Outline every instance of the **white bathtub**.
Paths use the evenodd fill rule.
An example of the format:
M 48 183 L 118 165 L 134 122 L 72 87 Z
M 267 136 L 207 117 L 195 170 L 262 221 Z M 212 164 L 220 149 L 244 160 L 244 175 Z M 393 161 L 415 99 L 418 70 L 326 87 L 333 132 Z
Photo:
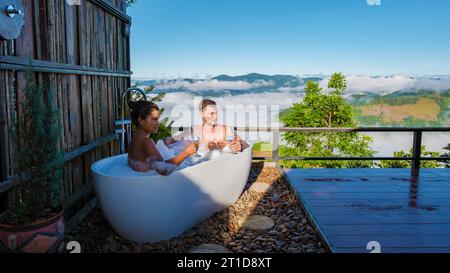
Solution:
M 148 243 L 166 240 L 179 235 L 203 220 L 235 203 L 240 196 L 245 186 L 250 171 L 252 154 L 252 146 L 239 154 L 224 154 L 217 158 L 173 173 L 168 176 L 161 176 L 152 171 L 145 173 L 134 172 L 127 164 L 127 154 L 112 157 L 99 161 L 92 165 L 92 169 L 95 189 L 101 206 L 108 220 L 114 229 L 124 238 L 141 243 Z

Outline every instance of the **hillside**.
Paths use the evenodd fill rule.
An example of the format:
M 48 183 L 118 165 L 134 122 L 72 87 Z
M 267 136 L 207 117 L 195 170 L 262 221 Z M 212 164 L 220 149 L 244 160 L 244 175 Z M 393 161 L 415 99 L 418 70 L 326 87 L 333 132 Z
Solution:
M 413 127 L 418 126 L 448 126 L 450 123 L 449 113 L 450 109 L 450 91 L 442 93 L 434 92 L 427 90 L 415 94 L 407 93 L 395 93 L 375 98 L 366 104 L 358 104 L 354 106 L 357 122 L 362 126 L 409 126 Z
M 436 92 L 428 90 L 422 90 L 415 93 L 401 92 L 396 92 L 391 94 L 385 95 L 368 94 L 364 95 L 354 95 L 347 98 L 348 102 L 353 105 L 355 112 L 355 117 L 359 126 L 409 126 L 413 127 L 420 126 L 450 126 L 450 91 L 444 92 Z M 289 110 L 284 110 L 280 113 L 280 117 L 286 114 Z

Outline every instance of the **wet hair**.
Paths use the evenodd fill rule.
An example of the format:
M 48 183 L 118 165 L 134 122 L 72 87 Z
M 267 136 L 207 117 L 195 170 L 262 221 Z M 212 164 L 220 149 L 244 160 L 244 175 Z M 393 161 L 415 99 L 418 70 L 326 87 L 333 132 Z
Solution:
M 131 101 L 128 103 L 130 110 L 130 115 L 133 123 L 137 126 L 139 126 L 138 119 L 140 118 L 144 119 L 147 117 L 155 110 L 159 111 L 160 110 L 158 106 L 154 103 L 149 101 Z
M 211 105 L 215 106 L 218 104 L 214 101 L 209 99 L 203 99 L 200 104 L 199 107 L 199 109 L 202 113 L 206 108 L 206 107 Z

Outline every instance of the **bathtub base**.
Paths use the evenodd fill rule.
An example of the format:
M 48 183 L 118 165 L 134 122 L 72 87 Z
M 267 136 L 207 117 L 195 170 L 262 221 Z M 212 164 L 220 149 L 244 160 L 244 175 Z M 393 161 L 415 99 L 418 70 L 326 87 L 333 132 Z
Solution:
M 252 146 L 239 154 L 223 154 L 219 158 L 209 161 L 175 172 L 168 176 L 161 176 L 152 171 L 147 173 L 141 173 L 133 172 L 127 165 L 127 154 L 104 159 L 92 165 L 95 189 L 101 206 L 108 220 L 117 233 L 129 240 L 141 243 L 151 243 L 170 239 L 177 236 L 218 212 L 234 204 L 243 192 L 250 171 L 252 156 Z

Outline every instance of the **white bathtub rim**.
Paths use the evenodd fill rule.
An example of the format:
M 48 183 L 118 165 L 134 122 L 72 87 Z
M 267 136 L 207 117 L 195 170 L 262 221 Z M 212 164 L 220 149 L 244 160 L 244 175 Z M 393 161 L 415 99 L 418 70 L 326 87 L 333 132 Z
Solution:
M 167 176 L 163 176 L 159 174 L 154 170 L 146 172 L 141 173 L 149 175 L 135 176 L 119 176 L 111 175 L 107 173 L 99 171 L 98 166 L 105 162 L 114 158 L 119 158 L 128 156 L 128 154 L 121 154 L 105 158 L 98 161 L 92 164 L 91 169 L 94 175 L 110 178 L 114 178 L 127 179 L 131 180 L 134 179 L 145 179 L 153 177 L 169 178 L 173 175 L 177 174 L 184 175 L 184 173 L 204 166 L 206 164 L 214 162 L 214 161 L 223 159 L 229 156 L 242 156 L 242 153 L 248 152 L 248 149 L 253 149 L 252 145 L 246 149 L 238 154 L 224 154 L 218 158 L 199 163 L 189 167 L 180 170 L 176 170 Z M 252 151 L 249 152 L 252 153 Z

